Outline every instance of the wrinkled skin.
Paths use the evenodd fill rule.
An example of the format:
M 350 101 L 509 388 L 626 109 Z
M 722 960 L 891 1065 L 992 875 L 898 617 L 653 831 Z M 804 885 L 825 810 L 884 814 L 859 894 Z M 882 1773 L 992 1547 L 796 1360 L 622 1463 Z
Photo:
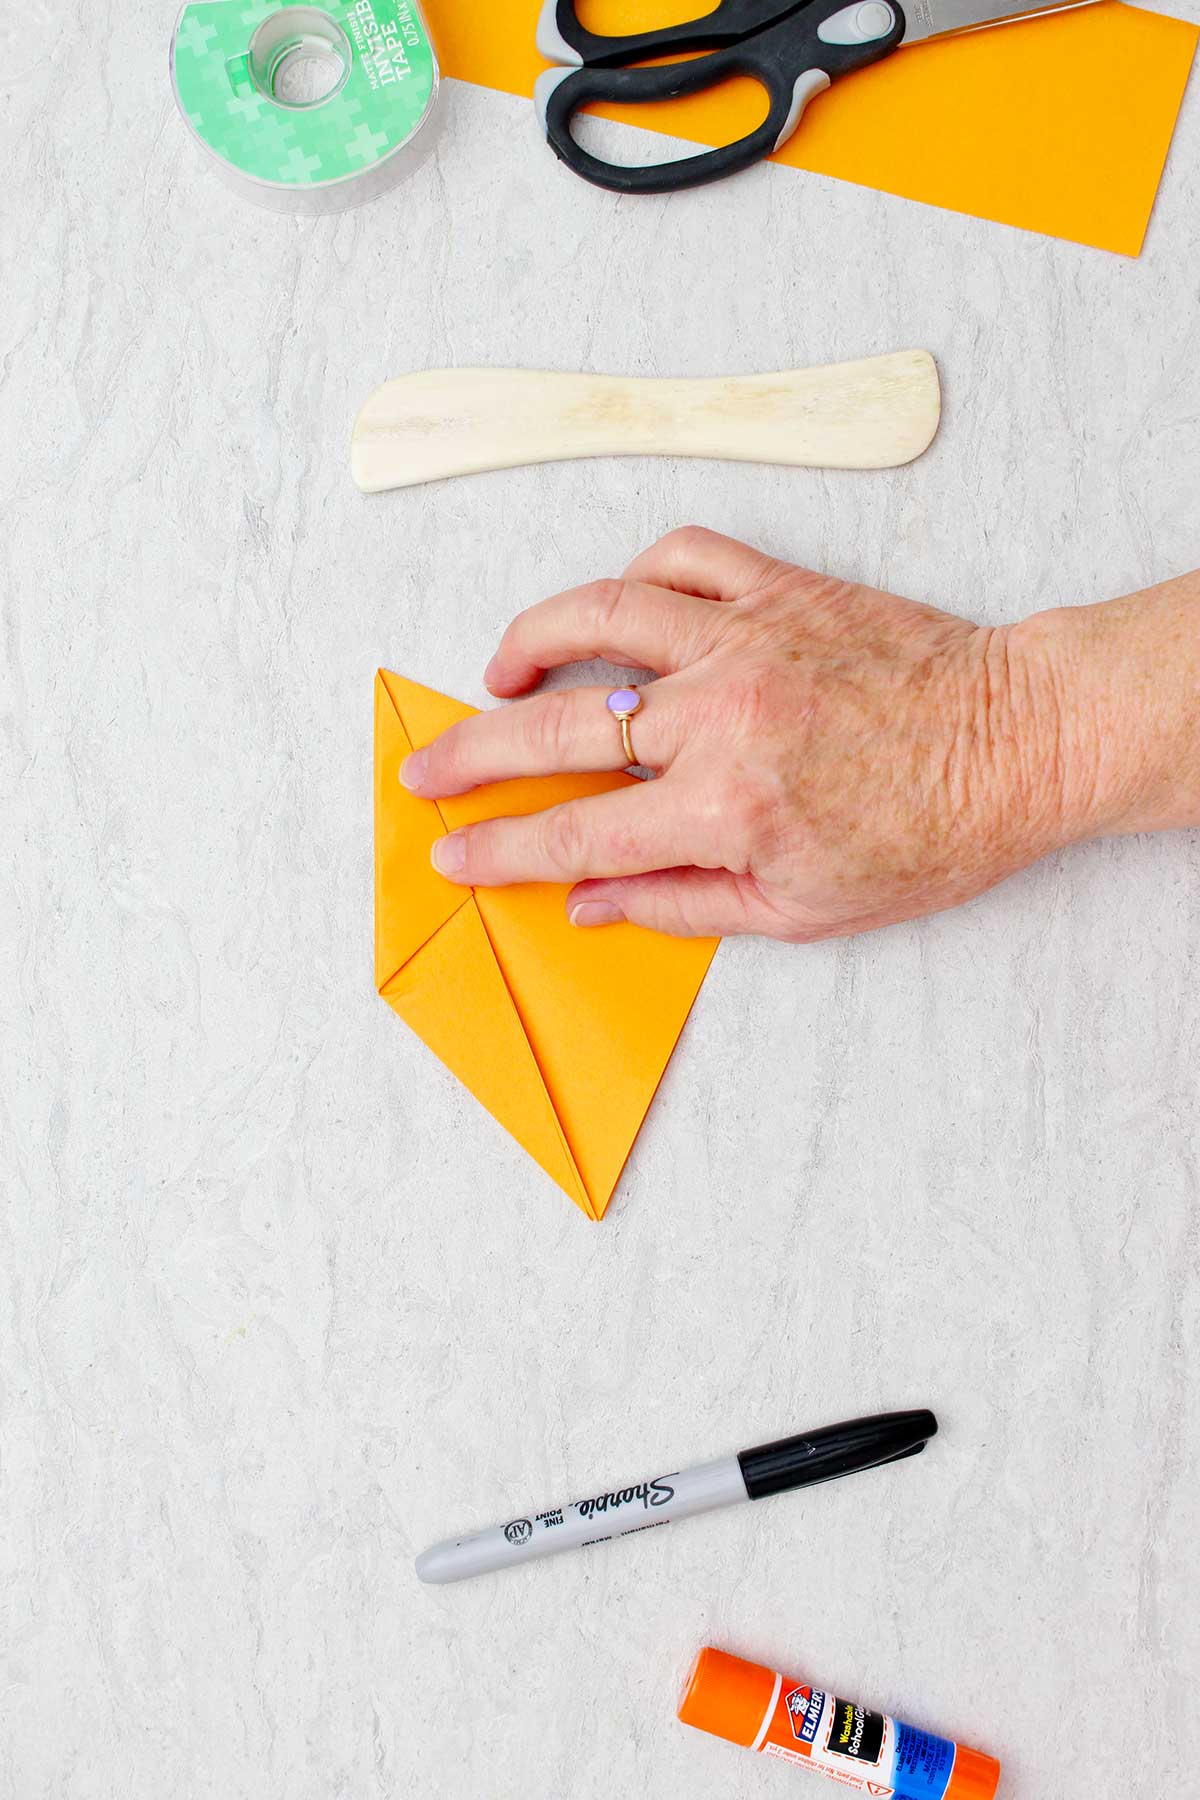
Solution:
M 1088 705 L 1065 717 L 1057 628 L 1040 623 L 991 630 L 898 597 L 798 568 L 706 531 L 691 527 L 671 534 L 636 559 L 622 579 L 596 582 L 535 605 L 511 623 L 486 674 L 490 691 L 517 703 L 463 722 L 407 761 L 401 777 L 415 792 L 433 798 L 512 776 L 623 766 L 619 727 L 604 707 L 606 689 L 576 688 L 526 698 L 549 669 L 597 656 L 657 673 L 632 724 L 635 750 L 658 780 L 523 817 L 488 821 L 452 834 L 435 846 L 435 864 L 452 880 L 477 885 L 542 880 L 575 884 L 566 902 L 573 922 L 587 927 L 621 919 L 682 934 L 758 933 L 798 943 L 861 931 L 962 903 L 1062 842 L 1121 822 L 1101 815 L 1095 780 L 1074 780 L 1068 763 L 1085 761 Z

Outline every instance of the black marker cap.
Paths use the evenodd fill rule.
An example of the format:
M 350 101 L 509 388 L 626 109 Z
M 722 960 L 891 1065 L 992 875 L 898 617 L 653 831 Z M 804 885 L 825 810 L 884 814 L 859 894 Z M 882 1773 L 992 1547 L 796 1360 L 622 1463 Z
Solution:
M 740 1452 L 738 1458 L 749 1498 L 756 1499 L 833 1479 L 920 1453 L 939 1428 L 934 1413 L 924 1409 L 871 1416 L 830 1426 Z

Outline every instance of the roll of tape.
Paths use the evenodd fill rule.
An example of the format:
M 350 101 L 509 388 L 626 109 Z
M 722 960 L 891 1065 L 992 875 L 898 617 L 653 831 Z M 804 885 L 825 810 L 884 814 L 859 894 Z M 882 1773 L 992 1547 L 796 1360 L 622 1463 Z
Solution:
M 326 0 L 319 6 L 285 4 L 278 0 L 190 0 L 178 15 L 171 48 L 172 81 L 179 108 L 196 137 L 230 183 L 257 203 L 283 211 L 330 212 L 357 205 L 390 189 L 416 166 L 432 146 L 439 70 L 428 28 L 416 0 Z

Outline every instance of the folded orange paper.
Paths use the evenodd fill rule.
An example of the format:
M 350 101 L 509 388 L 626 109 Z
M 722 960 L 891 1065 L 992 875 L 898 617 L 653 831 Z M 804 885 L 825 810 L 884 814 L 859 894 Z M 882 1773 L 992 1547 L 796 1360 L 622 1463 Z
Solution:
M 1101 4 L 912 46 L 836 84 L 809 106 L 796 133 L 776 155 L 779 161 L 907 198 L 1133 256 L 1141 249 L 1199 34 L 1195 26 L 1112 0 Z M 492 0 L 487 7 L 425 0 L 446 75 L 527 96 L 544 64 L 533 45 L 540 0 Z M 754 83 L 739 80 L 693 98 L 647 106 L 605 109 L 608 115 L 710 146 L 739 138 L 765 115 L 765 101 Z M 700 0 L 596 0 L 579 10 L 589 29 L 612 33 L 657 27 L 712 10 Z
M 472 890 L 445 881 L 430 864 L 430 848 L 445 832 L 483 818 L 526 813 L 619 786 L 633 779 L 620 775 L 565 776 L 506 782 L 437 803 L 411 795 L 398 780 L 403 758 L 476 710 L 385 670 L 377 676 L 375 719 L 376 983 L 382 997 L 592 1220 L 602 1217 L 716 948 L 716 941 L 672 939 L 625 924 L 585 931 L 569 925 L 563 887 L 536 884 Z

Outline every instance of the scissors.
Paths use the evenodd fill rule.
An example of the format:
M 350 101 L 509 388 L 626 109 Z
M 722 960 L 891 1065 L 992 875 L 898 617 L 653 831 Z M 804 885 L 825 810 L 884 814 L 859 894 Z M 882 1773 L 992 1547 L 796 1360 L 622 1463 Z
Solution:
M 595 184 L 622 193 L 663 193 L 700 185 L 746 168 L 773 153 L 793 134 L 809 101 L 840 77 L 878 61 L 907 44 L 1017 19 L 1073 9 L 1089 0 L 905 0 L 729 0 L 723 0 L 703 18 L 630 36 L 603 36 L 586 30 L 578 21 L 575 0 L 544 0 L 535 41 L 541 54 L 556 66 L 538 77 L 534 97 L 538 117 L 553 150 L 575 172 Z M 735 75 L 757 79 L 769 98 L 768 115 L 758 127 L 734 143 L 707 152 L 649 166 L 625 166 L 604 161 L 585 151 L 572 136 L 573 116 L 590 102 L 650 103 L 686 96 L 714 87 Z M 709 54 L 656 67 L 627 67 L 647 59 L 697 51 Z

